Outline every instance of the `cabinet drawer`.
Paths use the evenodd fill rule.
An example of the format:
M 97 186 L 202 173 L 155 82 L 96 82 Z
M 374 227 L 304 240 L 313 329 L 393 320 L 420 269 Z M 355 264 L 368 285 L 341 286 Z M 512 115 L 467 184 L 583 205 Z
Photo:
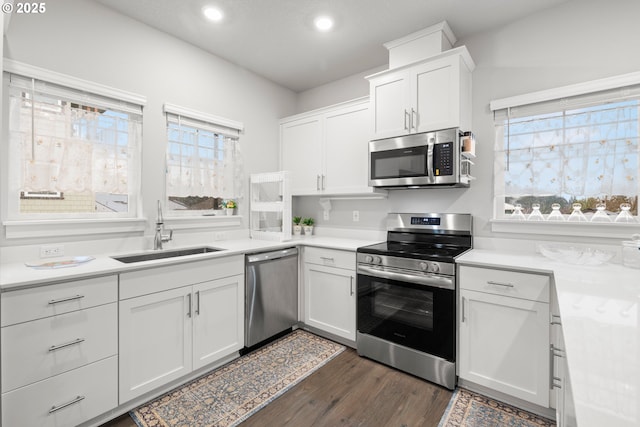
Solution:
M 6 326 L 18 323 L 79 310 L 117 301 L 117 275 L 73 281 L 27 289 L 6 292 L 1 294 L 1 326 Z
M 462 289 L 473 290 L 497 295 L 501 295 L 548 303 L 550 288 L 550 276 L 485 268 L 480 268 L 464 266 L 460 266 L 460 275 L 459 282 Z
M 117 354 L 117 303 L 111 303 L 106 305 L 59 315 L 2 328 L 1 334 L 2 350 L 2 393 L 47 378 Z
M 356 264 L 356 256 L 355 252 L 341 250 L 327 249 L 322 248 L 306 247 L 304 250 L 304 262 L 321 265 L 346 269 L 355 270 Z
M 163 267 L 159 267 L 120 274 L 120 296 L 121 300 L 177 288 L 231 276 L 244 274 L 244 257 L 239 255 L 181 264 Z
M 115 356 L 13 391 L 2 395 L 2 426 L 27 426 L 50 427 L 74 426 L 109 411 L 117 406 L 117 357 Z

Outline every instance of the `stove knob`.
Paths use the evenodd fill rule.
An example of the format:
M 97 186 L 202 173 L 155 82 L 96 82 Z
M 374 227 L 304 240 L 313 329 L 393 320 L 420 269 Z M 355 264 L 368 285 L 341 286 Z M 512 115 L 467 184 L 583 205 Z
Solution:
M 429 272 L 430 271 L 434 273 L 435 273 L 439 272 L 440 268 L 440 266 L 438 264 L 434 263 L 432 263 L 429 268 Z
M 382 258 L 379 256 L 375 256 L 373 262 L 377 264 L 381 264 L 382 262 Z
M 420 262 L 419 264 L 419 268 L 422 270 L 428 270 L 428 264 L 425 262 Z
M 365 262 L 368 263 L 372 263 L 373 259 L 374 258 L 370 255 L 366 255 L 365 258 Z

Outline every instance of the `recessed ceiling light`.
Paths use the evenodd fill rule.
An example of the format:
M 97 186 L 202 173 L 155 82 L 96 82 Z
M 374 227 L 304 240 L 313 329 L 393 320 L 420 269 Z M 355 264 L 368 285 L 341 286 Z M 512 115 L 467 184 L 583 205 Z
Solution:
M 314 24 L 317 30 L 322 31 L 328 31 L 332 29 L 334 24 L 334 22 L 332 18 L 327 16 L 320 16 L 316 18 L 315 17 Z
M 203 13 L 207 19 L 208 19 L 214 22 L 218 22 L 222 20 L 224 16 L 222 12 L 222 11 L 217 8 L 209 6 L 203 9 Z

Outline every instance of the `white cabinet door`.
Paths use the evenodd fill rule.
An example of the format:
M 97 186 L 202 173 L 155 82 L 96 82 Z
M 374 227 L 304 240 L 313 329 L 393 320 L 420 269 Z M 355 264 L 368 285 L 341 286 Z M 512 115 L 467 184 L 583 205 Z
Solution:
M 309 263 L 305 263 L 304 272 L 305 286 L 304 290 L 305 300 L 305 324 L 350 340 L 355 340 L 356 320 L 355 272 L 351 270 L 329 267 Z
M 370 139 L 370 126 L 369 103 L 365 102 L 354 106 L 326 114 L 324 119 L 325 131 L 324 143 L 325 173 L 324 192 L 335 194 L 360 192 L 368 187 L 368 143 Z
M 314 194 L 320 192 L 322 176 L 322 139 L 321 116 L 319 115 L 281 124 L 281 144 L 282 162 L 281 169 L 291 171 L 291 187 L 293 195 Z
M 231 354 L 244 346 L 244 287 L 243 274 L 226 278 L 194 285 L 193 290 L 194 305 L 193 312 L 193 370 L 197 369 Z
M 411 83 L 412 105 L 416 112 L 413 118 L 413 132 L 424 132 L 460 126 L 459 120 L 456 116 L 459 108 L 458 86 L 456 82 L 457 71 L 454 64 L 451 60 L 456 58 L 449 58 L 445 61 L 439 61 L 435 63 L 428 63 L 416 68 L 410 75 Z
M 548 408 L 549 397 L 549 305 L 545 303 L 461 289 L 460 348 L 460 359 L 459 376 L 464 379 L 533 403 Z
M 189 373 L 192 371 L 192 332 L 191 287 L 189 286 L 120 301 L 119 316 L 120 321 L 119 336 L 120 363 L 119 376 L 120 404 Z
M 406 71 L 401 71 L 390 73 L 371 80 L 370 85 L 370 94 L 372 103 L 373 139 L 379 139 L 396 136 L 405 135 L 411 132 L 410 126 L 411 104 L 410 80 L 409 75 Z

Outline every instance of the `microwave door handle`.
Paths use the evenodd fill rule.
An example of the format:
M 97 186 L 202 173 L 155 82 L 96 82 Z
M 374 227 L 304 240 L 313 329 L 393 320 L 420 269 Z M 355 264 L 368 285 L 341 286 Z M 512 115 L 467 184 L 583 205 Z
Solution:
M 427 161 L 427 173 L 429 180 L 429 182 L 433 182 L 434 178 L 433 171 L 433 162 L 434 146 L 435 138 L 431 137 L 428 142 Z

